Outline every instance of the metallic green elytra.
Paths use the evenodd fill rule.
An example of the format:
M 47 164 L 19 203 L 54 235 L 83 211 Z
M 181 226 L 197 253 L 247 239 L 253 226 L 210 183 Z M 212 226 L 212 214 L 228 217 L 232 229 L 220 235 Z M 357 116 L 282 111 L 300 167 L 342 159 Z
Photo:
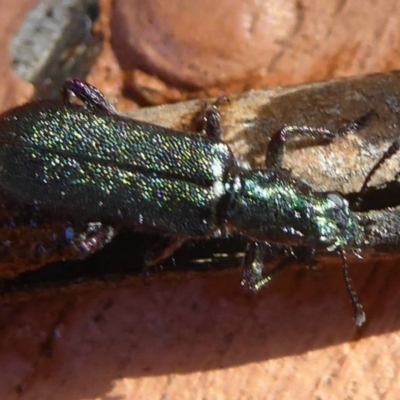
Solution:
M 229 147 L 220 137 L 220 116 L 216 105 L 208 106 L 205 111 L 205 133 L 181 132 L 120 116 L 96 88 L 77 80 L 67 81 L 64 90 L 64 101 L 43 101 L 31 103 L 5 113 L 0 120 L 0 189 L 18 202 L 29 204 L 67 216 L 73 221 L 101 222 L 114 228 L 122 227 L 160 234 L 168 238 L 167 244 L 150 251 L 146 261 L 147 266 L 156 264 L 172 254 L 186 240 L 236 233 L 248 238 L 249 246 L 245 260 L 245 284 L 256 291 L 272 278 L 272 274 L 263 274 L 263 250 L 269 242 L 290 246 L 304 246 L 338 252 L 342 255 L 344 268 L 347 274 L 345 250 L 357 247 L 358 223 L 347 202 L 339 194 L 317 192 L 300 180 L 292 178 L 281 166 L 286 136 L 290 134 L 303 134 L 333 140 L 336 134 L 326 130 L 304 127 L 286 127 L 274 134 L 268 147 L 265 168 L 251 171 L 240 165 Z M 366 317 L 347 276 L 346 282 L 355 310 L 357 324 L 361 325 Z M 365 116 L 340 130 L 340 137 L 363 126 L 367 120 Z M 75 96 L 82 104 L 73 103 L 71 95 Z

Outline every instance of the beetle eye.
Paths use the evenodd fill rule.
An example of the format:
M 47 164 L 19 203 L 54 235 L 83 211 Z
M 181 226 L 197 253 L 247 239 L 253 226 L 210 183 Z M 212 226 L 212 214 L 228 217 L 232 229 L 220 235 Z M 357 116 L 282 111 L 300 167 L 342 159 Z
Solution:
M 336 204 L 338 208 L 343 209 L 347 207 L 348 203 L 346 199 L 345 199 L 337 193 L 333 192 L 327 194 L 327 198 L 332 201 Z
M 348 214 L 348 201 L 338 194 L 334 192 L 327 194 L 327 198 L 332 201 L 335 205 L 332 209 L 332 213 L 334 214 L 334 218 L 336 222 L 336 224 L 339 228 L 343 229 L 347 226 L 349 217 Z

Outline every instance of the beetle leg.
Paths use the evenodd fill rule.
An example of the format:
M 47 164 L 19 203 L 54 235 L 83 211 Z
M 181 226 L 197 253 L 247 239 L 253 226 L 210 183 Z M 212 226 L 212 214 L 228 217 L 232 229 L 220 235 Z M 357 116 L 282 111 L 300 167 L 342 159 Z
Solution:
M 289 125 L 276 132 L 271 136 L 267 151 L 265 162 L 266 169 L 281 169 L 286 143 L 288 136 L 299 135 L 332 141 L 338 138 L 344 137 L 350 133 L 355 132 L 367 126 L 371 118 L 377 116 L 376 111 L 372 110 L 355 120 L 344 124 L 341 128 L 336 131 L 333 131 L 326 128 L 320 127 L 301 126 Z
M 315 249 L 303 246 L 291 247 L 288 248 L 286 254 L 274 268 L 267 273 L 263 273 L 264 267 L 264 257 L 267 247 L 269 244 L 265 242 L 253 242 L 249 244 L 246 254 L 244 264 L 245 269 L 242 284 L 256 292 L 269 283 L 281 272 L 294 263 L 304 264 L 311 269 L 315 269 L 313 261 L 315 253 Z
M 87 83 L 77 79 L 71 79 L 67 80 L 63 86 L 61 91 L 64 102 L 68 104 L 74 103 L 77 99 L 82 102 L 84 106 L 94 110 L 107 112 L 113 114 L 119 114 L 113 106 L 109 102 L 101 92 L 95 87 Z
M 146 251 L 144 258 L 144 263 L 146 267 L 154 266 L 171 256 L 181 247 L 186 240 L 185 238 L 176 236 L 166 236 L 158 241 L 150 247 L 150 249 Z
M 79 248 L 82 252 L 91 254 L 100 250 L 101 249 L 112 240 L 116 233 L 114 229 L 110 226 L 104 225 L 101 223 L 88 223 L 84 232 L 78 233 L 74 239 L 72 236 L 68 237 L 73 231 L 72 227 L 65 230 L 64 239 L 66 244 L 70 243 Z
M 289 256 L 285 257 L 279 262 L 277 266 L 266 274 L 263 273 L 264 267 L 264 258 L 268 245 L 266 242 L 250 242 L 244 260 L 244 277 L 242 284 L 255 292 L 259 291 L 263 287 L 273 280 L 276 275 L 288 267 L 293 261 L 293 257 Z
M 61 218 L 54 220 L 36 206 L 28 205 L 17 205 L 4 201 L 2 211 L 0 215 L 0 264 L 11 264 L 30 257 L 33 263 L 47 263 L 64 259 L 81 259 L 103 248 L 114 236 L 116 232 L 112 227 L 98 223 L 79 223 L 71 224 L 69 220 Z
M 202 124 L 201 131 L 207 136 L 216 138 L 221 139 L 223 133 L 221 121 L 221 116 L 219 108 L 222 103 L 229 102 L 229 100 L 226 96 L 222 96 L 217 98 L 213 104 L 206 104 L 201 114 L 201 126 Z

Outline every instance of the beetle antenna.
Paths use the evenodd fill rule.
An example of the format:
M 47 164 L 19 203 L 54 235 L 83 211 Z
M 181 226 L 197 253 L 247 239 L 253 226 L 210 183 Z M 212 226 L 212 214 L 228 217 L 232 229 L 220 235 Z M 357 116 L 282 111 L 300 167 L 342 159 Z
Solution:
M 358 296 L 353 286 L 351 278 L 349 274 L 349 270 L 347 262 L 347 258 L 345 250 L 341 248 L 338 249 L 340 255 L 342 259 L 342 270 L 344 279 L 346 286 L 346 288 L 352 304 L 354 313 L 354 318 L 356 325 L 360 327 L 365 323 L 366 319 L 365 313 L 362 305 L 359 300 Z

